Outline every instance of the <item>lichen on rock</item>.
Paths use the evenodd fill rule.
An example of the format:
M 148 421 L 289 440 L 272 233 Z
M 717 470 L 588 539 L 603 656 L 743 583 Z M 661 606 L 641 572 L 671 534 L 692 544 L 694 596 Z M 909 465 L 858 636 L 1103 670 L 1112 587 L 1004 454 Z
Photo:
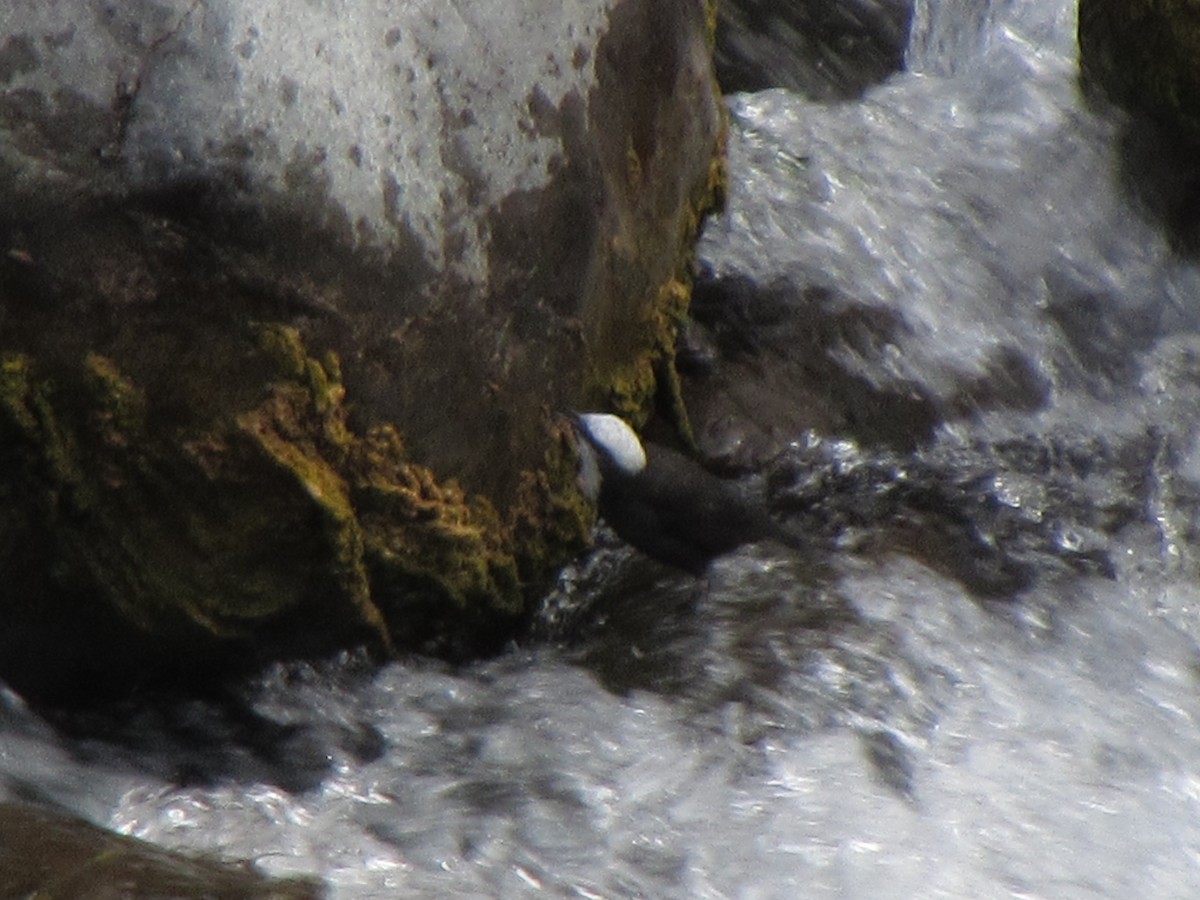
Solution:
M 501 647 L 564 558 L 583 547 L 592 512 L 576 492 L 571 441 L 558 412 L 603 406 L 642 420 L 653 404 L 684 418 L 673 373 L 674 342 L 687 305 L 688 250 L 719 189 L 723 113 L 712 73 L 710 0 L 578 0 L 552 8 L 520 0 L 501 21 L 485 0 L 467 0 L 442 17 L 419 5 L 341 13 L 279 0 L 174 0 L 114 9 L 102 0 L 57 5 L 14 0 L 0 68 L 0 500 L 0 567 L 11 588 L 0 599 L 0 678 L 86 682 L 121 666 L 152 680 L 149 655 L 183 670 L 361 643 L 465 656 Z

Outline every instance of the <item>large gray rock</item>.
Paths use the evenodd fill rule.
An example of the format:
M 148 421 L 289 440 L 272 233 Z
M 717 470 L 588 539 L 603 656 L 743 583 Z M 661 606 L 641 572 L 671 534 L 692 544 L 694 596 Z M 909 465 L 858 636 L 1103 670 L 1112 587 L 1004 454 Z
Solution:
M 500 637 L 552 564 L 583 534 L 587 513 L 570 494 L 570 469 L 553 410 L 607 404 L 632 412 L 649 401 L 688 293 L 677 277 L 719 173 L 721 115 L 710 70 L 710 12 L 702 0 L 582 0 L 565 4 L 461 2 L 442 4 L 189 0 L 55 4 L 21 0 L 6 4 L 0 36 L 0 440 L 0 561 L 10 584 L 0 605 L 5 634 L 34 639 L 32 655 L 0 637 L 0 675 L 40 661 L 107 670 L 128 655 L 129 633 L 154 633 L 168 660 L 278 640 L 293 649 L 357 639 L 466 653 Z M 47 656 L 36 635 L 47 630 L 78 637 Z

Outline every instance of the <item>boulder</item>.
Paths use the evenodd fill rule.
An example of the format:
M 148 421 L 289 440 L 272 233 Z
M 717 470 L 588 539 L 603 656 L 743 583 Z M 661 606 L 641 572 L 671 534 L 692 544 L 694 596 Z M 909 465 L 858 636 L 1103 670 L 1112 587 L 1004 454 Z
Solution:
M 675 328 L 687 303 L 687 253 L 721 177 L 722 116 L 711 68 L 711 11 L 703 0 L 519 0 L 499 12 L 485 0 L 440 4 L 195 0 L 8 2 L 0 54 L 0 510 L 0 676 L 27 692 L 125 682 L 359 642 L 459 656 L 500 647 L 553 567 L 581 544 L 590 516 L 574 489 L 570 447 L 556 410 L 605 406 L 631 414 L 645 410 L 673 354 Z
M 1100 87 L 1121 105 L 1155 119 L 1170 130 L 1192 142 L 1200 142 L 1200 5 L 1193 0 L 1080 0 L 1078 31 L 1081 70 L 1086 84 Z
M 715 60 L 722 88 L 729 92 L 756 91 L 775 87 L 786 88 L 817 102 L 835 102 L 853 99 L 903 67 L 915 0 L 844 0 L 835 4 L 822 0 L 724 0 L 719 4 Z
M 58 900 L 114 900 L 131 897 L 209 898 L 218 897 L 228 900 L 319 900 L 327 894 L 319 883 L 308 879 L 271 880 L 247 864 L 234 864 L 173 853 L 135 839 L 111 833 L 74 817 L 23 805 L 0 803 L 0 895 L 7 897 L 43 897 Z

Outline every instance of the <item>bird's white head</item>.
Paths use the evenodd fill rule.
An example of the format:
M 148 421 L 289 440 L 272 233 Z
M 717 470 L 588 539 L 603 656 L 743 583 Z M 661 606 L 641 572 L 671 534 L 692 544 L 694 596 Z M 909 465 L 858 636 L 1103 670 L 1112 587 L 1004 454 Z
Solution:
M 593 499 L 598 495 L 600 475 L 598 462 L 594 454 L 601 453 L 614 468 L 627 475 L 636 475 L 646 468 L 647 460 L 645 451 L 637 435 L 627 423 L 615 415 L 599 413 L 587 413 L 576 416 L 584 440 L 581 450 L 581 464 L 580 483 L 585 493 Z

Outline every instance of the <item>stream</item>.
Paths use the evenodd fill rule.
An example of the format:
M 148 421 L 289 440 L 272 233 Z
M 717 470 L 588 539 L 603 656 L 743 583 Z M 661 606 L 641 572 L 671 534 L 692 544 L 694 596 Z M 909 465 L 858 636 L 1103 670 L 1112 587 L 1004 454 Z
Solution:
M 930 417 L 910 446 L 801 432 L 751 487 L 813 538 L 810 553 L 752 546 L 722 559 L 699 581 L 646 562 L 602 529 L 596 550 L 563 572 L 527 639 L 497 658 L 458 668 L 418 657 L 377 668 L 353 652 L 322 663 L 285 663 L 211 697 L 140 698 L 114 709 L 45 715 L 0 692 L 0 799 L 44 803 L 166 847 L 252 860 L 271 875 L 317 874 L 336 900 L 401 897 L 758 898 L 1200 897 L 1200 258 L 1179 253 L 1147 194 L 1131 188 L 1123 116 L 1082 99 L 1077 82 L 1074 0 L 917 0 L 904 69 L 852 100 L 821 104 L 780 88 L 730 96 L 730 204 L 707 228 L 698 252 L 702 284 L 770 286 L 793 313 L 878 323 L 875 342 L 832 339 L 825 351 L 853 385 L 922 399 Z M 793 309 L 789 284 L 821 287 L 820 310 Z

